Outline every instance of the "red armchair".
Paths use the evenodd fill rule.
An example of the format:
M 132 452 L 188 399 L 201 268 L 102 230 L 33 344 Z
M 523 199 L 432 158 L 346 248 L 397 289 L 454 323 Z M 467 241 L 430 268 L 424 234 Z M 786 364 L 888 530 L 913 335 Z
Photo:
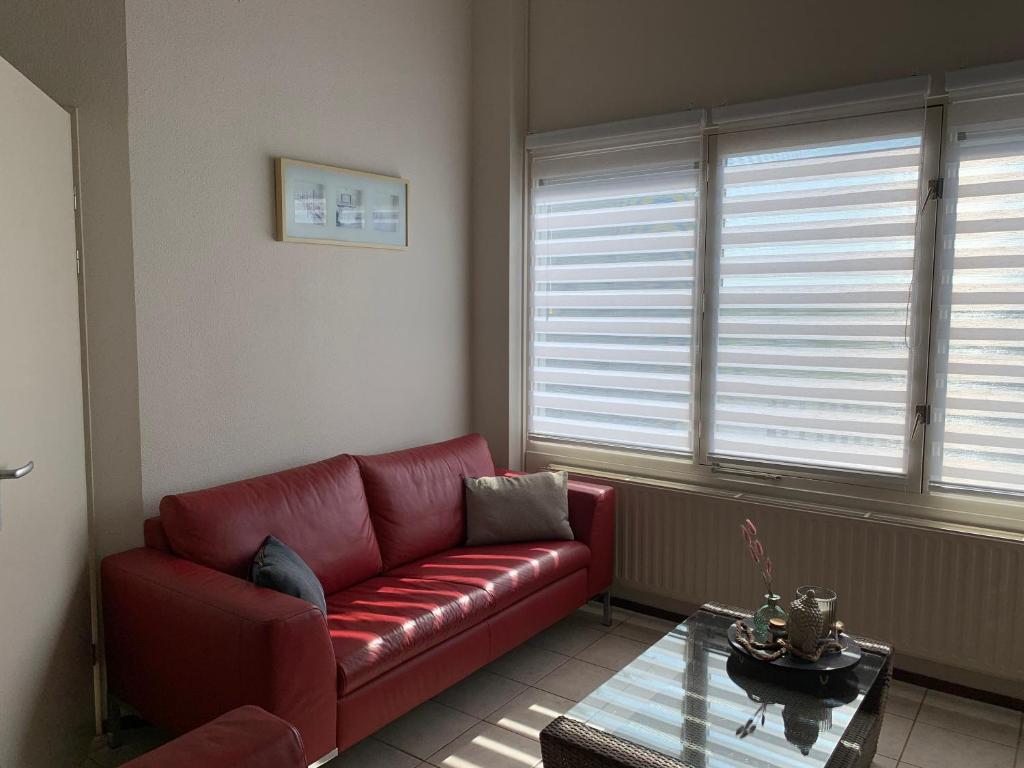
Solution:
M 245 706 L 231 711 L 208 723 L 142 756 L 124 764 L 122 768 L 181 768 L 185 766 L 201 766 L 205 768 L 306 768 L 307 764 L 300 736 L 293 726 L 255 706 Z
M 466 548 L 462 477 L 495 474 L 485 440 L 474 434 L 442 443 L 378 456 L 341 456 L 284 472 L 163 499 L 160 517 L 146 521 L 146 547 L 107 557 L 101 567 L 109 690 L 155 724 L 182 733 L 240 705 L 255 704 L 293 724 L 302 736 L 308 758 L 319 761 L 356 742 L 609 589 L 613 574 L 614 496 L 610 487 L 570 482 L 570 520 L 576 540 Z M 302 556 L 325 586 L 327 617 L 309 603 L 253 585 L 243 579 L 248 562 L 267 534 L 280 538 Z

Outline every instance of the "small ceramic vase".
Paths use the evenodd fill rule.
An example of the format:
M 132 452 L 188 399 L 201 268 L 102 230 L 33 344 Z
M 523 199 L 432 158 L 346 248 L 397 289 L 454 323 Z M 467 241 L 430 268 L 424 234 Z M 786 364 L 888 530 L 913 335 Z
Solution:
M 791 645 L 800 652 L 807 655 L 813 654 L 817 648 L 819 639 L 823 633 L 823 617 L 815 599 L 815 595 L 812 589 L 790 604 L 788 627 L 788 640 Z

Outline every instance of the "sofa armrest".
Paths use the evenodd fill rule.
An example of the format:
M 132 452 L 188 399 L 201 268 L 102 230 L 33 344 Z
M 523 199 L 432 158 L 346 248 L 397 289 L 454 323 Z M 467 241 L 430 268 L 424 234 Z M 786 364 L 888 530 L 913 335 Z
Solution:
M 569 520 L 576 539 L 586 544 L 592 550 L 588 576 L 588 591 L 591 596 L 604 592 L 611 587 L 614 575 L 615 545 L 615 493 L 612 487 L 570 479 L 568 490 Z
M 570 479 L 568 486 L 569 521 L 575 538 L 588 546 L 591 551 L 591 560 L 588 570 L 588 595 L 593 596 L 606 591 L 611 587 L 614 575 L 615 543 L 615 492 L 613 487 Z M 520 476 L 523 472 L 498 469 L 496 474 L 508 476 Z
M 104 558 L 101 569 L 107 678 L 110 691 L 134 706 L 150 721 L 176 732 L 186 732 L 240 705 L 255 704 L 296 726 L 312 761 L 336 747 L 337 668 L 325 618 L 316 607 L 300 599 L 253 585 L 238 578 L 151 548 L 139 548 Z

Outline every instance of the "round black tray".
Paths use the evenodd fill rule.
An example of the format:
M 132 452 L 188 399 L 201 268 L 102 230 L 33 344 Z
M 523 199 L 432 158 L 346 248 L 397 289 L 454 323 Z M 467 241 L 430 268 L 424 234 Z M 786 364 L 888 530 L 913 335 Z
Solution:
M 736 630 L 734 625 L 730 625 L 727 630 L 727 636 L 730 646 L 736 651 L 745 656 L 756 660 L 764 664 L 786 669 L 821 672 L 829 672 L 853 667 L 860 661 L 862 654 L 860 646 L 848 636 L 843 633 L 840 637 L 840 643 L 843 649 L 841 653 L 837 652 L 822 655 L 817 662 L 812 662 L 799 657 L 786 654 L 777 659 L 769 661 L 757 658 L 749 653 L 736 639 Z

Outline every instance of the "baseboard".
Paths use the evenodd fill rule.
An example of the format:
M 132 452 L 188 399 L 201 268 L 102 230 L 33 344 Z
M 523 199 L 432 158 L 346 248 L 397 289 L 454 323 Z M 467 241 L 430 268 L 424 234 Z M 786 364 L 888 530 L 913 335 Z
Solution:
M 642 603 L 629 599 L 617 596 L 613 593 L 611 601 L 613 606 L 627 610 L 647 615 L 668 621 L 672 621 L 681 622 L 687 618 L 687 614 Z
M 975 672 L 954 666 L 901 654 L 897 652 L 894 671 L 895 679 L 940 691 L 1024 712 L 1024 699 L 1019 697 L 1020 683 Z M 700 607 L 679 601 L 649 595 L 616 585 L 613 589 L 612 604 L 617 607 L 669 621 L 681 621 Z M 651 605 L 655 601 L 661 605 Z
M 897 665 L 894 671 L 894 678 L 905 682 L 972 699 L 1024 712 L 1024 699 L 1019 697 L 1021 686 L 1019 682 L 1005 680 L 926 660 L 897 655 Z

